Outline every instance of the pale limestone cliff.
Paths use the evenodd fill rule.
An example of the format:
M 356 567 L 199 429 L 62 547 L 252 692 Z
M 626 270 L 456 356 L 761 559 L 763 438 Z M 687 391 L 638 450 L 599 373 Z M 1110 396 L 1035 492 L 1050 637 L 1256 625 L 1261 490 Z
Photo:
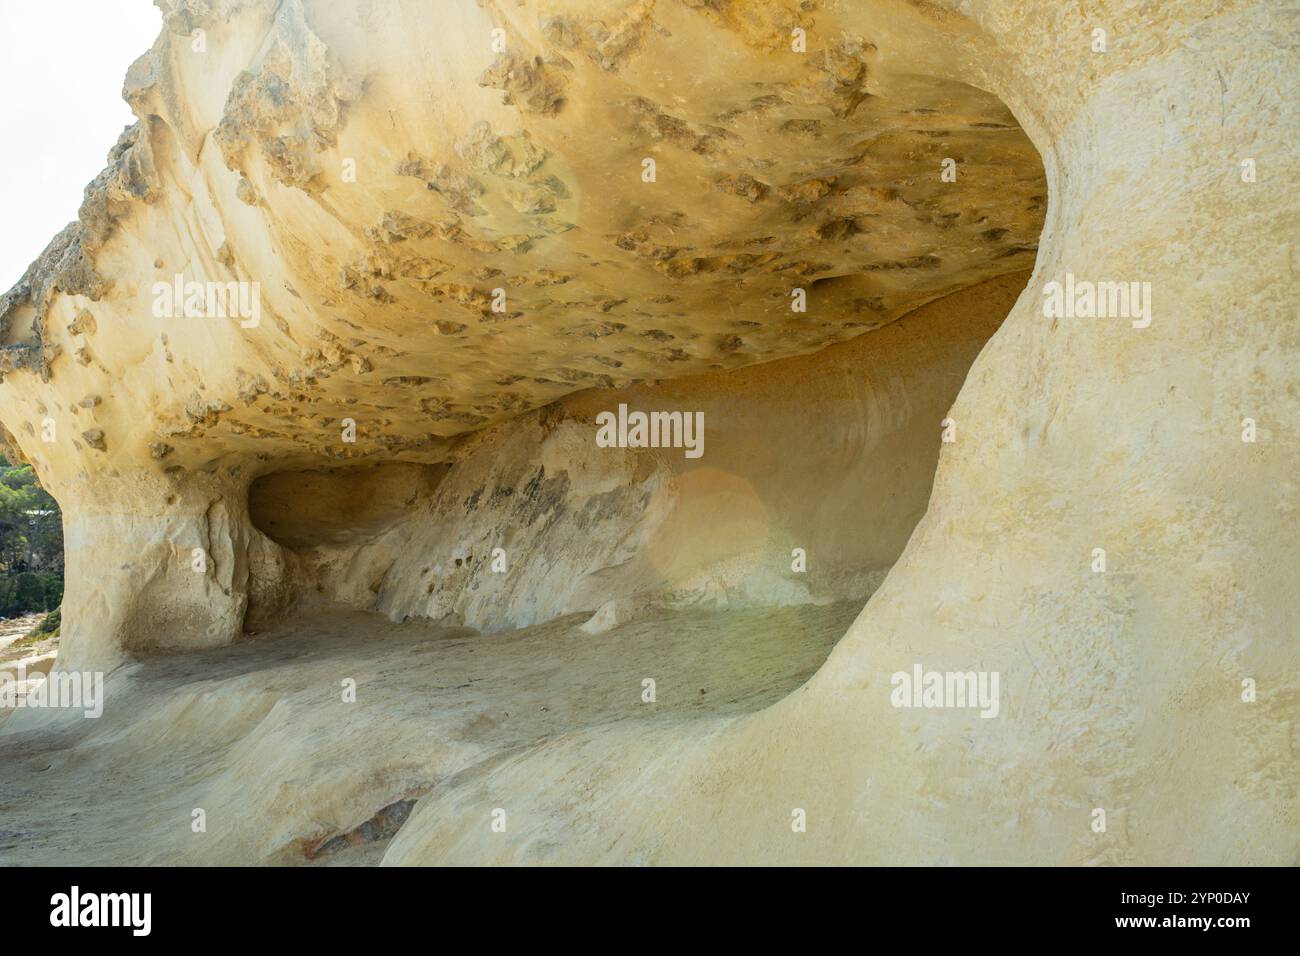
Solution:
M 0 422 L 64 509 L 68 576 L 60 667 L 112 670 L 102 723 L 20 711 L 6 720 L 0 750 L 17 764 L 59 762 L 41 784 L 70 806 L 108 767 L 131 766 L 97 786 L 109 828 L 92 838 L 73 821 L 43 833 L 32 853 L 50 860 L 496 862 L 1291 863 L 1297 859 L 1297 421 L 1294 232 L 1295 10 L 1271 3 L 1112 4 L 1092 11 L 1056 0 L 856 3 L 815 0 L 457 3 L 163 0 L 165 31 L 129 71 L 123 92 L 136 114 L 80 212 L 0 306 Z M 890 676 L 915 666 L 1001 675 L 1000 714 L 893 707 Z M 704 453 L 599 447 L 596 416 L 619 406 L 704 413 Z M 1066 280 L 1150 283 L 1144 318 L 1045 316 L 1043 290 Z M 158 305 L 179 282 L 256 284 L 256 312 L 185 317 Z M 144 786 L 167 824 L 144 840 L 130 822 Z M 342 679 L 358 680 L 357 704 L 335 704 Z M 208 809 L 209 833 L 190 831 L 192 808 Z

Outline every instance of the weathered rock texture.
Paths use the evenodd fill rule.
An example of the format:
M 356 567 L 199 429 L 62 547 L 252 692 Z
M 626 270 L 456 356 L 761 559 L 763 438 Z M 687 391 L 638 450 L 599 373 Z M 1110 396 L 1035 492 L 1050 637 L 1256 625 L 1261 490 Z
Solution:
M 95 859 L 286 860 L 384 838 L 386 862 L 1293 863 L 1297 858 L 1297 424 L 1293 160 L 1284 135 L 1296 126 L 1294 11 L 1267 3 L 1079 6 L 1054 0 L 848 3 L 782 0 L 454 3 L 163 0 L 165 31 L 128 73 L 124 94 L 137 115 L 72 223 L 0 304 L 0 422 L 64 508 L 69 572 L 60 667 L 119 668 L 104 730 L 11 716 L 8 751 L 23 758 L 65 747 L 65 794 L 166 728 L 191 761 L 159 754 L 134 772 L 189 782 L 160 801 L 180 829 L 141 848 L 94 843 Z M 356 610 L 494 632 L 572 619 L 593 648 L 651 630 L 670 662 L 629 654 L 623 670 L 576 655 L 554 684 L 468 700 L 432 690 L 445 638 L 413 650 L 405 694 L 431 684 L 427 734 L 471 743 L 427 753 L 393 702 L 330 716 L 342 672 L 317 661 L 286 677 L 244 672 L 222 645 L 369 620 Z M 759 663 L 734 642 L 735 707 L 647 718 L 613 706 L 496 735 L 499 710 L 546 711 L 549 694 L 617 693 L 633 703 L 657 666 L 690 683 L 691 661 L 737 618 L 782 627 L 780 605 L 841 605 L 876 593 L 810 681 L 780 697 L 813 666 Z M 618 406 L 705 412 L 705 454 L 596 447 L 595 415 Z M 891 674 L 924 668 L 1001 674 L 1001 714 L 891 707 Z M 1068 273 L 1084 281 L 1150 282 L 1153 319 L 1044 317 L 1042 289 Z M 182 281 L 258 283 L 258 316 L 158 317 L 156 286 Z M 536 674 L 536 645 L 480 636 L 479 674 Z M 212 686 L 180 687 L 151 652 L 205 650 Z M 206 799 L 223 840 L 189 841 L 189 809 Z M 682 614 L 722 614 L 663 644 Z M 308 738 L 331 752 L 329 769 L 299 750 Z M 263 650 L 241 658 L 281 670 L 283 659 Z M 76 827 L 46 847 L 66 859 Z M 490 830 L 493 809 L 508 809 L 507 833 Z M 399 668 L 387 647 L 373 680 Z

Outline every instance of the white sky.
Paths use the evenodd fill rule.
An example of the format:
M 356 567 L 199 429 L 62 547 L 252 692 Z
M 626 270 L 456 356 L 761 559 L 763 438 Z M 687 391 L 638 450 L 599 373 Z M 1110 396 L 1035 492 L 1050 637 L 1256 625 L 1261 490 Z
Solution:
M 150 47 L 160 31 L 161 15 L 149 0 L 0 0 L 0 294 L 9 290 L 54 235 L 76 216 L 85 185 L 104 168 L 106 156 L 124 127 L 135 120 L 120 95 L 127 67 Z

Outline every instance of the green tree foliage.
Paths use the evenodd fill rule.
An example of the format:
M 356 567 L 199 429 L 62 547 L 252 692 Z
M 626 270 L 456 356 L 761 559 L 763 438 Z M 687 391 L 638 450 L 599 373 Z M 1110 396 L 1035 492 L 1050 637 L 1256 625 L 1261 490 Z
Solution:
M 6 617 L 37 611 L 49 611 L 59 608 L 63 591 L 63 541 L 61 515 L 53 498 L 41 488 L 31 467 L 26 465 L 11 465 L 0 456 L 0 616 Z

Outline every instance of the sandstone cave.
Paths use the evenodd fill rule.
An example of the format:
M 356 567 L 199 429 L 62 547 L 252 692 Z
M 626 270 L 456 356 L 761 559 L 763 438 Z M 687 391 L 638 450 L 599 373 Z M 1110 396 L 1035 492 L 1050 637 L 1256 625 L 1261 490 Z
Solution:
M 1296 858 L 1294 611 L 1296 497 L 1294 273 L 1278 257 L 1294 197 L 1236 181 L 1235 142 L 1275 145 L 1297 108 L 1257 59 L 1200 60 L 1213 45 L 1253 47 L 1284 28 L 1268 3 L 1197 15 L 1124 3 L 1108 13 L 1115 49 L 1098 54 L 1090 16 L 1059 0 L 470 3 L 162 0 L 163 32 L 126 73 L 123 95 L 135 115 L 71 223 L 0 301 L 0 414 L 4 439 L 63 507 L 67 574 L 60 642 L 43 671 L 104 674 L 103 717 L 19 707 L 0 717 L 0 854 L 47 863 L 996 863 L 1114 864 L 1290 862 Z M 1147 284 L 1148 320 L 1045 313 L 1042 289 L 1067 277 Z M 597 422 L 623 408 L 701 422 L 699 457 L 669 440 L 597 442 Z M 993 674 L 999 707 L 925 709 L 923 671 Z M 1267 674 L 1279 689 L 1253 710 L 1236 701 L 1241 678 Z M 891 704 L 890 675 L 916 670 L 916 706 Z M 1116 825 L 1100 839 L 1086 817 L 1108 806 Z M 1214 173 L 1153 179 L 1177 161 Z M 1242 417 L 1263 422 L 1264 441 L 1240 439 Z M 1226 295 L 1250 322 L 1222 314 Z

